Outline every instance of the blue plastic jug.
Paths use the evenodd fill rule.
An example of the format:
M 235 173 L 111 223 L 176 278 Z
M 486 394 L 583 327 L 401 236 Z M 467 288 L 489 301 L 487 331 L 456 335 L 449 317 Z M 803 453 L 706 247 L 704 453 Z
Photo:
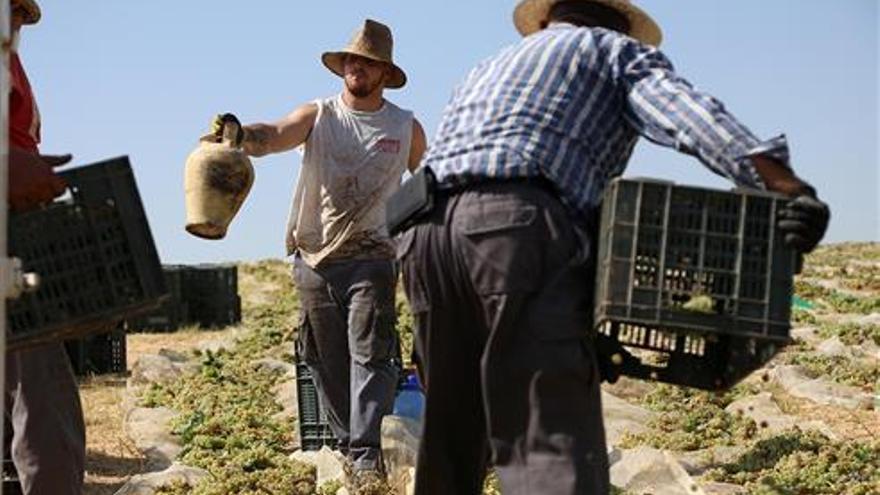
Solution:
M 421 421 L 425 398 L 417 377 L 415 374 L 409 374 L 399 390 L 393 406 L 393 414 L 397 416 L 405 417 Z

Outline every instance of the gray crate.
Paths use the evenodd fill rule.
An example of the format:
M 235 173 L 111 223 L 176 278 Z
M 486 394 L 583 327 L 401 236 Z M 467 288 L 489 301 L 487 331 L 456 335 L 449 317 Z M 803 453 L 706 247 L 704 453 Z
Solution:
M 798 254 L 785 246 L 775 227 L 777 213 L 787 200 L 781 196 L 755 191 L 723 191 L 644 180 L 616 180 L 609 186 L 603 204 L 599 241 L 594 322 L 600 334 L 635 352 L 641 363 L 627 360 L 621 374 L 708 389 L 725 389 L 770 359 L 789 339 L 789 319 L 794 276 L 799 265 Z

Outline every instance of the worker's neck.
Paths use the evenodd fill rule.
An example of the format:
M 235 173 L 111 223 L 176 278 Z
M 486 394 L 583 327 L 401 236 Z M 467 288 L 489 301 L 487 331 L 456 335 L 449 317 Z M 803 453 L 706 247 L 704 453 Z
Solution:
M 354 95 L 346 88 L 343 92 L 342 98 L 346 106 L 353 110 L 368 112 L 375 112 L 381 110 L 384 104 L 383 90 L 379 89 L 364 97 L 359 97 Z

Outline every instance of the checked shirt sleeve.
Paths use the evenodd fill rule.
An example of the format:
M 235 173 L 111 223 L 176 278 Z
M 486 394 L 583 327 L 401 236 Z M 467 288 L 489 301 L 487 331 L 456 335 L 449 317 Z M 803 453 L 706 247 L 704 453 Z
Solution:
M 789 168 L 789 149 L 784 135 L 765 141 L 760 140 L 724 108 L 722 103 L 710 95 L 697 90 L 687 81 L 677 75 L 670 61 L 655 48 L 633 42 L 625 44 L 620 51 L 617 67 L 627 93 L 627 119 L 630 125 L 643 136 L 656 143 L 695 156 L 711 170 L 741 186 L 765 188 L 753 166 L 750 157 L 757 155 L 769 156 Z

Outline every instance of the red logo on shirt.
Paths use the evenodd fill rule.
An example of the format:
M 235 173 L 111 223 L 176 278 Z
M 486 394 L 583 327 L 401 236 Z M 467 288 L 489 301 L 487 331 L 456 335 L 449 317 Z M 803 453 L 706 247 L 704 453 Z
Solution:
M 397 154 L 400 153 L 401 147 L 401 140 L 384 138 L 375 143 L 375 149 L 380 152 L 383 153 Z

